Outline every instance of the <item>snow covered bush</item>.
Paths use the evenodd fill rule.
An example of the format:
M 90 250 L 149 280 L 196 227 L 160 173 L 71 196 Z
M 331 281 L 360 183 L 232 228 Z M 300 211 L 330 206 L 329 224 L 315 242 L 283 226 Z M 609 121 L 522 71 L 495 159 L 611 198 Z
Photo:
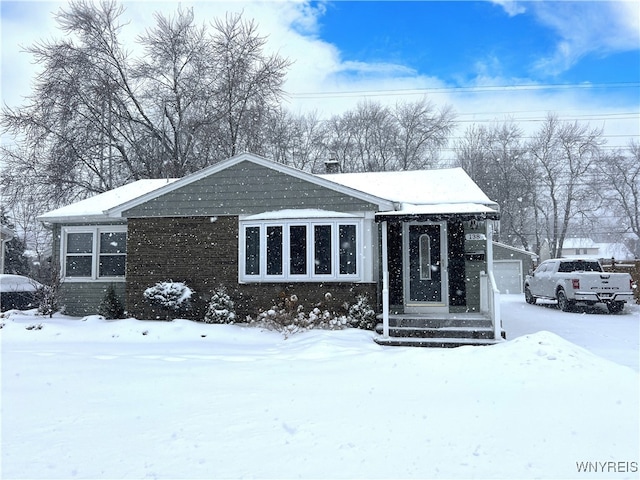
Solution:
M 120 319 L 124 317 L 124 308 L 117 295 L 113 284 L 110 284 L 107 288 L 104 296 L 98 308 L 98 314 L 102 316 L 106 319 Z
M 218 287 L 213 293 L 208 305 L 207 311 L 204 318 L 204 323 L 225 324 L 232 324 L 235 322 L 236 316 L 234 309 L 234 303 L 229 296 L 224 287 Z
M 52 276 L 50 280 L 50 284 L 45 286 L 41 286 L 37 289 L 35 297 L 38 307 L 38 314 L 51 318 L 55 312 L 59 311 L 63 313 L 65 308 L 59 304 L 60 290 L 62 283 L 60 276 L 56 273 L 58 269 L 53 267 L 52 272 Z
M 145 298 L 151 303 L 165 310 L 174 312 L 185 311 L 190 308 L 190 302 L 191 298 L 194 293 L 185 283 L 181 282 L 166 281 L 164 282 L 159 282 L 155 285 L 146 289 L 143 294 Z
M 356 303 L 348 307 L 348 321 L 350 326 L 361 329 L 372 330 L 374 329 L 377 323 L 376 313 L 370 305 L 368 296 L 360 295 L 356 298 Z
M 348 327 L 347 317 L 333 313 L 328 310 L 315 307 L 307 313 L 302 305 L 298 305 L 298 299 L 296 295 L 292 295 L 285 298 L 280 306 L 273 306 L 269 309 L 262 311 L 256 319 L 248 318 L 250 325 L 269 329 L 279 331 L 286 337 L 292 334 L 305 331 L 312 329 L 328 329 L 332 330 L 341 329 Z
M 58 303 L 58 293 L 56 289 L 47 287 L 38 289 L 36 293 L 36 297 L 38 305 L 38 312 L 40 315 L 47 316 L 52 319 L 53 314 L 59 310 L 61 310 Z

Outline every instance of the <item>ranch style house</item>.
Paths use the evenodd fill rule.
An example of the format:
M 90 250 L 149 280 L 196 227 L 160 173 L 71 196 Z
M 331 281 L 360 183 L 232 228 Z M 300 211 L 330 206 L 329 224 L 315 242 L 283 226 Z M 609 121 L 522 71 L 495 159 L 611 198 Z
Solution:
M 392 172 L 311 174 L 246 152 L 179 179 L 141 180 L 49 212 L 38 218 L 54 230 L 53 256 L 61 275 L 60 298 L 69 315 L 95 314 L 108 286 L 113 284 L 129 316 L 142 319 L 167 318 L 144 299 L 143 291 L 161 281 L 183 281 L 196 292 L 190 317 L 202 318 L 213 289 L 223 285 L 234 301 L 239 319 L 254 314 L 295 293 L 301 305 L 310 307 L 331 302 L 332 309 L 354 303 L 358 294 L 366 295 L 379 314 L 377 343 L 392 345 L 424 345 L 447 346 L 496 343 L 504 338 L 493 270 L 492 234 L 499 218 L 499 206 L 488 198 L 461 168 Z

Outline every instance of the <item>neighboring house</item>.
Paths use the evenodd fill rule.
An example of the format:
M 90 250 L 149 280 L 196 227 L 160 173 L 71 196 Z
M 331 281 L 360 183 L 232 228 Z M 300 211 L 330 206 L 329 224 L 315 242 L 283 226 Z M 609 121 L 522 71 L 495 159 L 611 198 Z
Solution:
M 630 250 L 622 243 L 597 243 L 589 238 L 569 238 L 564 240 L 561 256 L 566 258 L 577 257 L 590 257 L 605 260 L 609 260 L 614 257 L 616 261 L 625 260 L 631 260 L 635 258 Z
M 529 273 L 538 257 L 535 253 L 500 243 L 494 242 L 493 246 L 494 274 L 497 286 L 501 293 L 510 294 L 518 294 L 523 293 L 524 278 Z
M 593 257 L 598 258 L 599 254 L 599 247 L 591 238 L 565 238 L 561 252 L 559 256 L 564 258 L 579 257 Z
M 503 335 L 491 279 L 493 222 L 499 219 L 498 208 L 461 169 L 351 174 L 314 175 L 250 154 L 242 154 L 177 180 L 143 180 L 43 215 L 40 220 L 53 225 L 62 279 L 61 295 L 70 315 L 94 314 L 108 284 L 114 284 L 129 314 L 138 318 L 166 318 L 143 299 L 143 290 L 161 280 L 185 281 L 196 293 L 192 317 L 201 319 L 212 290 L 225 285 L 241 319 L 294 294 L 307 309 L 319 304 L 338 309 L 345 303 L 353 303 L 359 294 L 367 295 L 381 314 L 381 343 L 457 344 L 493 342 Z M 415 340 L 415 336 L 446 337 Z

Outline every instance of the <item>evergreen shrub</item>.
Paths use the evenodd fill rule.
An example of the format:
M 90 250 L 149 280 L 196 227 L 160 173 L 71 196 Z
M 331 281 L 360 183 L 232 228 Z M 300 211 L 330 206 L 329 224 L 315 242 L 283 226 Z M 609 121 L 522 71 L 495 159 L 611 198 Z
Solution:
M 225 288 L 221 286 L 214 291 L 208 305 L 207 311 L 204 318 L 204 323 L 221 324 L 235 324 L 236 316 L 234 309 L 234 302 L 232 301 Z
M 124 308 L 117 295 L 113 284 L 110 284 L 107 288 L 104 296 L 98 308 L 98 314 L 107 319 L 119 319 L 124 318 Z
M 144 298 L 152 304 L 157 306 L 165 310 L 173 312 L 183 312 L 189 310 L 191 306 L 191 297 L 195 292 L 183 282 L 163 281 L 157 283 L 153 286 L 146 289 L 143 294 Z
M 348 307 L 348 321 L 350 326 L 361 329 L 372 330 L 376 327 L 377 322 L 376 313 L 370 305 L 369 298 L 364 295 L 359 295 L 356 299 L 356 303 Z

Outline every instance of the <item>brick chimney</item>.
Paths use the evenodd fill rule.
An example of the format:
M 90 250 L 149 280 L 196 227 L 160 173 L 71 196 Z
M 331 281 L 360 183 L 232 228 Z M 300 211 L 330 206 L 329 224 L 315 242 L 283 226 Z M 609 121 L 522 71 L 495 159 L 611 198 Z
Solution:
M 324 161 L 325 167 L 325 171 L 327 174 L 331 174 L 340 173 L 340 165 L 338 161 L 334 157 L 330 157 L 329 159 Z

